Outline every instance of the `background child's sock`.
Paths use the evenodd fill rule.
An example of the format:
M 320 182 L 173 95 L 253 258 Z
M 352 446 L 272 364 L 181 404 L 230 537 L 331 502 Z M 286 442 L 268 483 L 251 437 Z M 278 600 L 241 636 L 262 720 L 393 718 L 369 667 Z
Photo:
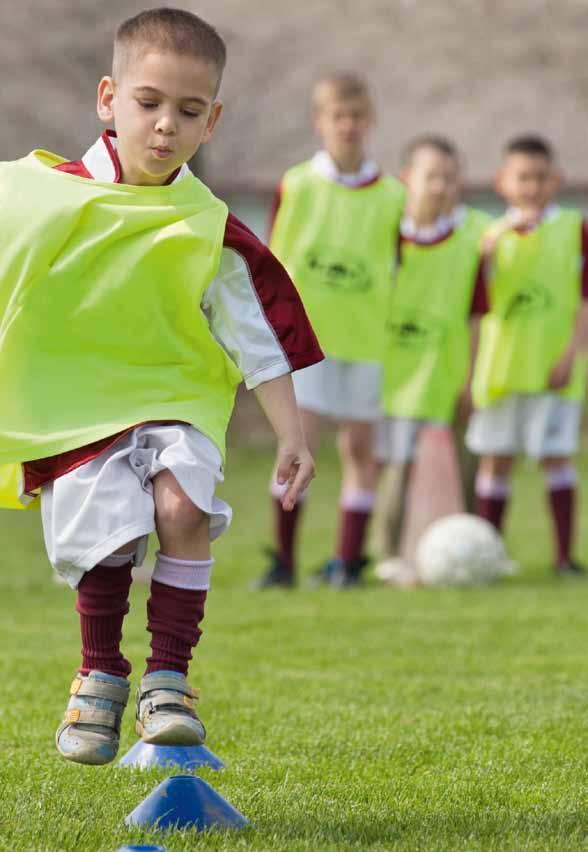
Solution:
M 94 670 L 126 678 L 131 673 L 131 665 L 120 652 L 123 620 L 129 609 L 128 599 L 131 582 L 132 555 L 112 555 L 85 574 L 79 584 L 77 592 L 76 608 L 80 616 L 80 624 L 82 643 L 82 664 L 79 670 L 80 674 L 85 675 Z
M 342 494 L 340 509 L 337 555 L 344 563 L 348 564 L 362 558 L 367 528 L 373 510 L 375 499 L 375 492 L 364 490 L 345 490 Z
M 189 663 L 192 658 L 192 650 L 197 644 L 202 632 L 199 625 L 203 618 L 213 560 L 197 561 L 180 560 L 158 553 L 151 584 L 151 593 L 147 604 L 148 630 L 151 634 L 151 655 L 147 660 L 146 674 L 156 671 L 171 670 L 187 675 Z
M 478 472 L 475 485 L 476 505 L 476 513 L 491 523 L 500 533 L 502 530 L 505 511 L 511 492 L 510 481 L 508 477 L 492 475 Z
M 572 465 L 566 465 L 546 469 L 546 476 L 550 507 L 553 520 L 556 539 L 556 563 L 569 562 L 571 558 L 571 549 L 573 538 L 574 516 L 577 475 L 575 469 Z
M 287 489 L 287 485 L 280 485 L 273 481 L 271 488 L 272 501 L 274 518 L 274 533 L 277 556 L 282 566 L 293 575 L 296 569 L 296 553 L 297 533 L 303 506 L 306 497 L 306 493 L 301 494 L 293 510 L 286 512 L 282 506 L 281 499 Z

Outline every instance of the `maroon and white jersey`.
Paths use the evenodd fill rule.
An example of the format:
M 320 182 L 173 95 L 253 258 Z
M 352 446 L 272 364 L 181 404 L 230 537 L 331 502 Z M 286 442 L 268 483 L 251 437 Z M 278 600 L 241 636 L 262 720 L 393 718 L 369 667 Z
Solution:
M 218 272 L 204 294 L 201 304 L 212 334 L 238 368 L 248 389 L 253 389 L 262 383 L 319 362 L 323 356 L 298 294 L 285 269 L 264 244 L 237 217 L 228 214 Z M 26 463 L 24 467 L 26 493 L 94 458 L 126 433 L 120 433 L 91 445 L 49 458 Z M 121 181 L 121 170 L 116 148 L 116 133 L 107 130 L 80 160 L 60 164 L 57 169 L 85 178 L 116 183 Z M 170 179 L 171 183 L 182 179 L 189 169 L 185 163 Z

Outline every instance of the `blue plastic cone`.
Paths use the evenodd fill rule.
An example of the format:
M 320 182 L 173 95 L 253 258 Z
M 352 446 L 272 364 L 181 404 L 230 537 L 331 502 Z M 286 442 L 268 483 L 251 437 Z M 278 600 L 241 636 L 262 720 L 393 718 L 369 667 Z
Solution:
M 216 770 L 224 769 L 224 763 L 205 746 L 158 746 L 138 741 L 120 760 L 118 765 L 143 769 L 155 766 L 164 767 L 176 767 L 187 772 L 193 771 L 202 766 L 206 766 Z
M 126 845 L 120 848 L 115 852 L 166 852 L 164 847 L 152 845 Z
M 239 829 L 248 824 L 247 819 L 203 780 L 192 775 L 179 775 L 168 778 L 157 787 L 124 821 L 127 826 L 153 827 L 162 830 L 173 828 L 177 829 L 194 828 L 200 832 L 214 827 Z

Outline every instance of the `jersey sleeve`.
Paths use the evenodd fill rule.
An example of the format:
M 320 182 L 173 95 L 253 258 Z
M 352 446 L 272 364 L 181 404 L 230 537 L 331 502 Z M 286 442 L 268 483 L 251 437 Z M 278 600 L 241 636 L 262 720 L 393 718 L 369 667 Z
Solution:
M 483 315 L 489 311 L 488 292 L 488 261 L 484 258 L 480 258 L 476 275 L 474 286 L 472 293 L 472 299 L 470 309 L 470 317 Z
M 262 383 L 321 361 L 323 355 L 298 294 L 286 271 L 270 251 L 241 221 L 229 213 L 218 274 L 204 293 L 202 307 L 214 336 L 240 371 L 249 390 Z

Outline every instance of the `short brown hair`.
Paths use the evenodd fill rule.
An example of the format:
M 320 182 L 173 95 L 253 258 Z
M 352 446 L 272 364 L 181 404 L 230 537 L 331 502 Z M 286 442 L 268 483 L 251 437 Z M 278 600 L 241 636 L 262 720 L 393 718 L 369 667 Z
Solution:
M 402 163 L 403 167 L 409 167 L 412 163 L 415 154 L 421 150 L 426 149 L 431 149 L 454 160 L 459 163 L 460 157 L 456 146 L 448 139 L 441 135 L 431 133 L 429 134 L 423 134 L 412 139 L 405 147 L 402 154 Z
M 361 76 L 354 72 L 340 71 L 325 74 L 315 81 L 312 91 L 312 103 L 313 109 L 317 110 L 321 108 L 327 95 L 331 96 L 339 100 L 363 97 L 371 103 L 371 95 L 367 81 Z
M 219 86 L 226 61 L 226 46 L 222 38 L 212 26 L 199 17 L 187 11 L 173 8 L 156 8 L 144 11 L 124 21 L 117 30 L 114 43 L 113 76 L 120 75 L 128 53 L 133 50 L 141 54 L 153 49 L 172 52 L 182 55 L 189 55 L 209 63 L 217 69 Z
M 515 137 L 508 141 L 504 148 L 504 155 L 513 154 L 525 154 L 531 156 L 542 156 L 549 162 L 554 161 L 554 152 L 552 147 L 546 139 L 538 135 L 532 134 L 526 134 Z

